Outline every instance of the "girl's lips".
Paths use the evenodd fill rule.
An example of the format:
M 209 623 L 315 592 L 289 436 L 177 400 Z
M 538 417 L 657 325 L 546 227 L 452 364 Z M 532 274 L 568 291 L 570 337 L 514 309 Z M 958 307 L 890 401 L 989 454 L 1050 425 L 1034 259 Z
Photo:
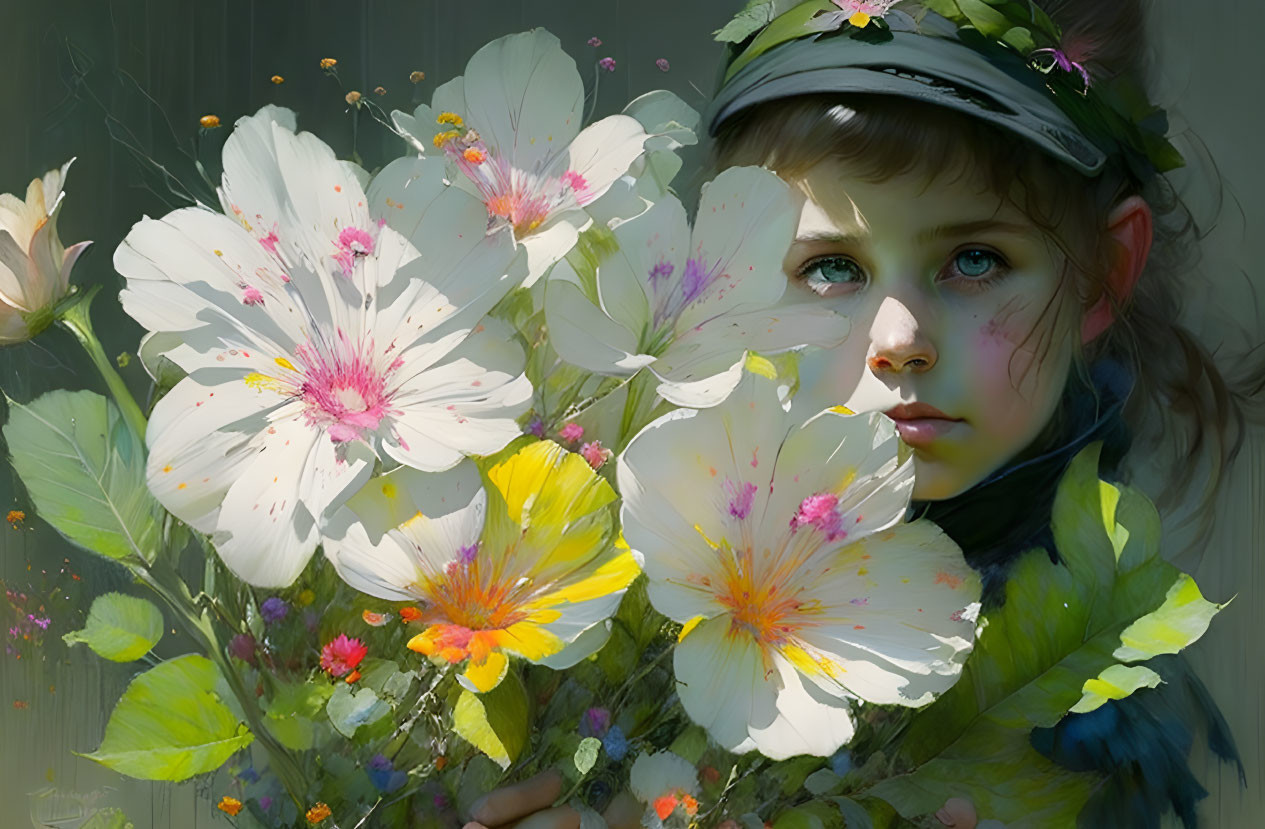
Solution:
M 894 419 L 896 428 L 902 440 L 907 444 L 913 447 L 923 447 L 929 445 L 952 430 L 960 421 L 945 418 L 925 417 L 908 419 Z

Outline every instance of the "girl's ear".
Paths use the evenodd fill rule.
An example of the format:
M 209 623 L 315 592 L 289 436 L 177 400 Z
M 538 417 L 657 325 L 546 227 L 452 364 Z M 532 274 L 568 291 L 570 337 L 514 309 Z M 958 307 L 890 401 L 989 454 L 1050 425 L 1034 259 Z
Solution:
M 1087 311 L 1082 322 L 1082 344 L 1087 344 L 1108 328 L 1113 321 L 1111 297 L 1115 299 L 1117 305 L 1121 304 L 1130 296 L 1145 265 L 1153 239 L 1153 221 L 1151 209 L 1144 199 L 1138 196 L 1130 196 L 1118 204 L 1108 216 L 1107 230 L 1114 242 L 1113 262 L 1104 293 Z

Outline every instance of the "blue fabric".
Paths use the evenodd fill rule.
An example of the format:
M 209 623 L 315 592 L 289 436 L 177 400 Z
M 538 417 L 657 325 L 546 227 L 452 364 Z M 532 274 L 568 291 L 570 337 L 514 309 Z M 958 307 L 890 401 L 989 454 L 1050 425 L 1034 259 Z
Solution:
M 1198 827 L 1195 806 L 1207 793 L 1189 769 L 1187 757 L 1197 733 L 1205 735 L 1213 751 L 1224 760 L 1238 765 L 1241 782 L 1246 783 L 1243 768 L 1227 724 L 1206 689 L 1180 656 L 1157 658 L 1146 663 L 1165 679 L 1157 689 L 1144 689 L 1123 700 L 1109 702 L 1091 713 L 1070 714 L 1052 728 L 1034 730 L 1030 740 L 1035 749 L 1069 770 L 1102 774 L 1106 780 L 1079 815 L 1079 826 L 1123 829 L 1159 827 L 1163 814 L 1172 807 L 1187 829 Z M 1132 441 L 1121 412 L 1134 383 L 1131 374 L 1119 363 L 1101 359 L 1090 368 L 1090 384 L 1075 375 L 1069 380 L 1062 403 L 1065 416 L 1059 434 L 1045 437 L 1014 461 L 955 498 L 937 502 L 913 502 L 909 518 L 924 517 L 936 522 L 961 546 L 968 561 L 983 577 L 985 610 L 1001 605 L 1010 564 L 1022 553 L 1037 546 L 1046 549 L 1056 563 L 1059 559 L 1050 527 L 1050 515 L 1057 484 L 1073 457 L 1090 442 L 1103 441 L 1099 473 L 1106 480 L 1117 480 L 1119 466 Z M 1027 498 L 1015 498 L 1016 492 L 1032 494 Z

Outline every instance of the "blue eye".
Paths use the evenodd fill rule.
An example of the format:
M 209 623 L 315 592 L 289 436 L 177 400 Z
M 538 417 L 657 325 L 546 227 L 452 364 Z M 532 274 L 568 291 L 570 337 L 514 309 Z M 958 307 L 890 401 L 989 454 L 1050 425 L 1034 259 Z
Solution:
M 981 249 L 971 249 L 959 253 L 954 260 L 954 267 L 961 275 L 974 279 L 988 276 L 995 269 L 1004 270 L 1006 265 L 999 256 L 987 250 Z
M 825 256 L 810 261 L 798 271 L 798 276 L 808 288 L 821 295 L 827 294 L 834 286 L 850 284 L 863 285 L 866 281 L 866 277 L 858 264 L 850 259 L 839 256 Z

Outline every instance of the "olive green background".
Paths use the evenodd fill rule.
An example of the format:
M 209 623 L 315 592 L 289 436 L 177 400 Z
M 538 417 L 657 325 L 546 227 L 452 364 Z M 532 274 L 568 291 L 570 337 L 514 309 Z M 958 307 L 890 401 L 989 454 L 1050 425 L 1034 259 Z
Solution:
M 435 86 L 460 73 L 470 55 L 491 38 L 541 25 L 559 36 L 591 88 L 596 58 L 613 56 L 617 69 L 600 77 L 597 114 L 617 112 L 631 97 L 662 86 L 700 108 L 715 79 L 721 50 L 709 37 L 740 6 L 739 0 L 398 0 L 325 2 L 217 0 L 0 0 L 0 191 L 22 193 L 30 179 L 76 155 L 59 224 L 62 241 L 96 240 L 74 272 L 78 284 L 104 283 L 95 318 L 108 353 L 134 352 L 141 330 L 111 301 L 121 282 L 110 265 L 114 248 L 141 215 L 161 215 L 176 205 L 162 178 L 137 158 L 151 157 L 185 182 L 193 180 L 191 152 L 214 168 L 229 124 L 270 101 L 297 109 L 300 127 L 317 133 L 345 158 L 355 149 L 371 170 L 403 151 L 400 142 L 362 113 L 356 128 L 343 94 L 353 88 L 389 110 L 428 101 Z M 130 781 L 71 754 L 97 748 L 110 709 L 137 666 L 105 664 L 82 648 L 67 650 L 57 638 L 80 626 L 92 596 L 128 586 L 121 570 L 75 549 L 37 520 L 7 464 L 0 476 L 0 513 L 17 507 L 33 514 L 24 528 L 0 533 L 0 576 L 11 589 L 43 591 L 52 621 L 45 645 L 31 660 L 0 656 L 0 828 L 29 826 L 28 802 L 51 815 L 52 800 L 37 793 L 78 794 L 89 804 L 122 806 L 139 828 L 227 825 L 213 805 L 220 795 L 212 781 L 174 786 Z M 1178 179 L 1209 235 L 1202 275 L 1192 275 L 1186 313 L 1211 346 L 1261 341 L 1259 277 L 1265 249 L 1265 173 L 1259 155 L 1265 108 L 1257 69 L 1265 6 L 1257 0 L 1156 1 L 1152 15 L 1158 98 L 1175 111 L 1178 131 L 1191 124 L 1205 150 Z M 1259 563 L 1265 551 L 1265 465 L 1260 431 L 1256 431 L 1223 494 L 1214 536 L 1203 542 L 1204 557 L 1184 556 L 1210 599 L 1237 597 L 1190 654 L 1228 716 L 1248 770 L 1248 788 L 1241 791 L 1229 768 L 1207 767 L 1204 812 L 1209 827 L 1258 826 L 1265 772 L 1261 756 L 1265 576 Z M 35 343 L 0 350 L 0 387 L 14 399 L 29 400 L 51 387 L 101 388 L 67 333 L 51 329 Z M 143 401 L 149 383 L 135 360 L 122 373 Z M 167 657 L 189 649 L 178 636 L 168 635 L 157 651 Z M 203 114 L 216 114 L 227 127 L 201 134 L 196 123 Z M 341 86 L 316 66 L 322 57 L 336 57 Z M 1138 478 L 1151 488 L 1163 478 L 1143 458 Z M 407 79 L 413 69 L 427 74 L 416 87 Z M 701 153 L 691 150 L 686 168 L 697 168 Z M 665 74 L 654 65 L 659 57 L 672 64 Z M 585 45 L 592 35 L 604 40 L 597 50 Z M 73 801 L 65 800 L 60 813 L 74 814 Z M 1219 169 L 1225 190 L 1213 186 Z

